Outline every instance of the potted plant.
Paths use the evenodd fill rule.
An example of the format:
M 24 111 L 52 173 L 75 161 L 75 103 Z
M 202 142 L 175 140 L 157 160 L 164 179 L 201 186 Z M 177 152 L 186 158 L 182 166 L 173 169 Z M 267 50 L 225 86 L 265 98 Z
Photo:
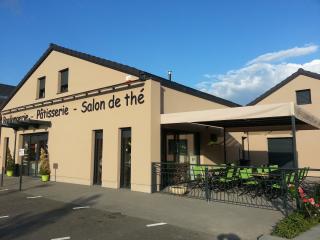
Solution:
M 13 175 L 15 164 L 13 159 L 9 148 L 7 150 L 6 163 L 7 161 L 6 170 L 6 175 L 12 177 L 10 176 L 14 176 Z
M 189 165 L 185 163 L 180 163 L 176 165 L 175 171 L 172 180 L 173 181 L 173 185 L 169 187 L 169 192 L 174 194 L 181 195 L 185 194 L 187 191 L 187 183 L 189 174 Z
M 48 159 L 46 151 L 42 148 L 40 150 L 40 169 L 39 174 L 41 175 L 41 179 L 44 183 L 45 182 L 49 181 L 50 173 L 51 173 L 50 168 L 49 159 Z

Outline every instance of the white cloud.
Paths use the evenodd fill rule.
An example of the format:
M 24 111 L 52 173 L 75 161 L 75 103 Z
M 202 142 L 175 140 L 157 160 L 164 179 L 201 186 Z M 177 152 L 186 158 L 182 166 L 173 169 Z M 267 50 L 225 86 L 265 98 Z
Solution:
M 296 71 L 300 68 L 310 71 L 320 73 L 320 59 L 316 59 L 302 64 L 281 62 L 283 63 L 271 63 L 273 61 L 295 56 L 294 54 L 306 55 L 306 52 L 313 53 L 315 50 L 311 50 L 308 46 L 307 49 L 295 51 L 292 49 L 304 49 L 302 48 L 294 48 L 274 53 L 270 53 L 262 55 L 252 60 L 245 67 L 238 69 L 229 71 L 224 74 L 213 75 L 207 74 L 203 76 L 207 79 L 197 84 L 197 88 L 202 91 L 224 98 L 229 99 L 242 104 L 246 104 Z M 312 45 L 314 49 L 319 47 L 315 45 Z
M 300 47 L 295 47 L 290 49 L 278 51 L 278 52 L 267 53 L 259 56 L 256 58 L 248 62 L 247 65 L 249 65 L 257 63 L 267 62 L 282 61 L 289 58 L 301 56 L 308 55 L 317 51 L 318 50 L 318 46 L 316 45 L 308 45 L 310 46 Z

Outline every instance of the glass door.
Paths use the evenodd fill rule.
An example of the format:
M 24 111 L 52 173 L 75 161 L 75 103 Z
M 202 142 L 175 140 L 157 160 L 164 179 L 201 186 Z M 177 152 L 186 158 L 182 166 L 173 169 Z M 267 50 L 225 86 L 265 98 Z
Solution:
M 131 128 L 124 128 L 126 129 L 121 129 L 121 168 L 120 183 L 120 187 L 123 188 L 131 188 Z
M 103 137 L 103 131 L 101 130 L 96 130 L 94 136 L 95 134 L 94 151 L 94 169 L 93 180 L 93 184 L 97 185 L 101 185 L 102 181 L 102 155 Z
M 22 159 L 22 171 L 23 175 L 30 176 L 38 176 L 39 168 L 39 160 L 41 148 L 42 148 L 47 151 L 47 147 L 48 135 L 47 133 L 41 133 L 37 134 L 29 134 L 23 135 L 23 147 L 25 150 L 25 154 L 23 158 Z
M 165 133 L 166 144 L 165 148 L 166 150 L 165 157 L 165 161 L 167 162 L 182 163 L 199 164 L 199 142 L 198 135 L 194 133 L 167 133 L 166 135 Z

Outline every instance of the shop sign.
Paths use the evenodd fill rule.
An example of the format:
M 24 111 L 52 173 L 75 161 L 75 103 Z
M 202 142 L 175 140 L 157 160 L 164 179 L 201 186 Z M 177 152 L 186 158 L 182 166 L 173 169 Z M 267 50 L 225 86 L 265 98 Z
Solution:
M 81 103 L 81 113 L 86 113 L 96 111 L 102 111 L 108 109 L 113 109 L 138 105 L 144 104 L 145 100 L 144 95 L 144 88 L 142 88 L 137 95 L 132 91 L 126 94 L 122 97 L 117 97 L 113 94 L 110 98 L 99 100 L 94 99 L 93 97 L 90 101 L 86 100 Z M 70 109 L 66 106 L 55 108 L 41 108 L 36 111 L 36 119 L 44 120 L 45 119 L 54 118 L 62 116 L 66 116 L 69 115 L 70 111 L 77 111 L 77 107 Z M 22 120 L 33 119 L 33 116 L 25 115 L 12 117 L 11 115 L 8 117 L 3 116 L 2 122 L 4 123 Z

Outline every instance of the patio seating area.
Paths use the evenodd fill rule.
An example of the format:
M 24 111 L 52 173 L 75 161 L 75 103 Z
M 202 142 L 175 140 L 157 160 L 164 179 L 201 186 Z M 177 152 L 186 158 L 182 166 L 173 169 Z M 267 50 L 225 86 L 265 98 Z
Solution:
M 296 192 L 299 186 L 303 186 L 307 190 L 309 185 L 316 184 L 320 184 L 320 177 L 311 177 L 320 173 L 320 169 L 301 168 L 293 169 L 288 169 L 280 168 L 276 165 L 256 167 L 244 167 L 232 165 L 196 165 L 181 163 L 153 163 L 153 169 L 154 179 L 157 186 L 153 188 L 159 192 L 172 194 L 182 196 L 197 198 L 209 201 L 218 201 L 249 206 L 279 210 L 286 213 L 296 208 L 299 203 Z

